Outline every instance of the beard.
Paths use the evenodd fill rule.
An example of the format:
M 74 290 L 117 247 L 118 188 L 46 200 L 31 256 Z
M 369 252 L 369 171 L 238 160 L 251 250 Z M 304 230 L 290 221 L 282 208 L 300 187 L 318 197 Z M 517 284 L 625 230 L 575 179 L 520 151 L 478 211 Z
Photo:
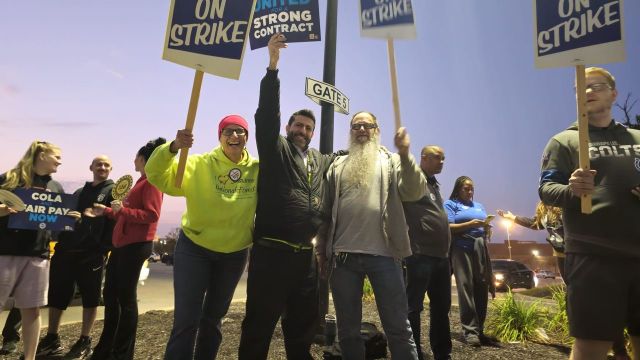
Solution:
M 342 181 L 348 186 L 352 186 L 358 188 L 367 189 L 375 173 L 380 148 L 378 134 L 373 134 L 370 139 L 363 143 L 359 143 L 352 137 L 350 138 L 349 153 L 348 157 L 345 163 Z
M 303 150 L 305 150 L 308 146 L 311 140 L 311 139 L 302 133 L 297 133 L 293 131 L 289 131 L 287 134 L 287 138 L 292 142 Z

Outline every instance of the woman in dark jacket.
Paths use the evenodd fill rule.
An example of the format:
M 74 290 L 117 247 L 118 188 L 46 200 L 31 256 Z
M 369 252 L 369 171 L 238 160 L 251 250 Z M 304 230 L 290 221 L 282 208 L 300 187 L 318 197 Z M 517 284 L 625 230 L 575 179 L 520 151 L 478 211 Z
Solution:
M 100 339 L 93 352 L 92 360 L 113 359 L 133 359 L 138 318 L 137 295 L 137 285 L 143 263 L 150 256 L 162 205 L 162 193 L 154 186 L 147 181 L 144 167 L 155 148 L 167 142 L 162 137 L 149 142 L 137 152 L 134 162 L 136 171 L 140 172 L 141 176 L 123 201 L 114 200 L 109 208 L 96 203 L 91 211 L 97 216 L 104 215 L 116 220 L 112 240 L 114 246 L 107 264 L 103 294 L 105 305 L 105 318 L 103 330 Z

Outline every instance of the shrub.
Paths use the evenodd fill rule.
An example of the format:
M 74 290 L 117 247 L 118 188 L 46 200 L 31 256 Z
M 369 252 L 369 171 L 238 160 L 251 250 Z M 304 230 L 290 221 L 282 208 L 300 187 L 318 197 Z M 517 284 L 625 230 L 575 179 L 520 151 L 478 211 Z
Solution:
M 493 311 L 491 316 L 489 317 L 487 327 L 501 342 L 521 342 L 538 338 L 538 332 L 543 316 L 539 306 L 539 302 L 535 302 L 530 304 L 515 299 L 512 292 L 509 290 L 505 297 L 492 303 Z
M 557 309 L 548 313 L 547 316 L 547 320 L 545 323 L 545 328 L 550 335 L 554 338 L 554 341 L 563 344 L 572 344 L 574 340 L 569 334 L 568 318 L 566 308 L 566 289 L 564 285 L 555 285 L 549 287 L 551 294 L 551 299 L 555 302 Z

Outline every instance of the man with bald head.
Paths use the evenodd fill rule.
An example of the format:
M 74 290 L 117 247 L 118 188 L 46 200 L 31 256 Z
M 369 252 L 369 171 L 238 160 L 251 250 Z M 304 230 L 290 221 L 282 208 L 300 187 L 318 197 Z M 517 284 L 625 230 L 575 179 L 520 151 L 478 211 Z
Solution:
M 73 232 L 61 232 L 58 236 L 58 242 L 55 247 L 55 252 L 51 260 L 48 298 L 49 314 L 47 335 L 38 343 L 37 356 L 57 356 L 64 353 L 58 333 L 61 317 L 72 299 L 76 283 L 82 295 L 83 319 L 80 339 L 74 344 L 65 356 L 65 359 L 81 359 L 88 358 L 92 352 L 90 332 L 95 321 L 99 303 L 105 255 L 111 247 L 111 239 L 114 222 L 106 217 L 88 217 L 83 215 L 77 223 Z M 112 167 L 110 159 L 104 155 L 99 155 L 93 159 L 89 167 L 94 178 L 73 194 L 79 198 L 76 209 L 83 214 L 84 209 L 91 208 L 95 202 L 109 206 L 113 199 L 111 194 L 114 183 L 109 177 Z
M 435 175 L 441 173 L 446 158 L 443 149 L 435 145 L 429 145 L 422 148 L 420 166 L 427 180 L 426 193 L 419 201 L 403 202 L 404 211 L 409 229 L 409 235 L 411 243 L 412 255 L 405 259 L 406 267 L 408 310 L 408 316 L 417 350 L 419 360 L 425 359 L 421 344 L 421 326 L 420 315 L 424 308 L 423 304 L 426 292 L 429 298 L 430 323 L 429 338 L 434 360 L 443 360 L 450 359 L 452 347 L 449 319 L 449 314 L 451 303 L 451 271 L 449 257 L 451 239 L 448 219 Z

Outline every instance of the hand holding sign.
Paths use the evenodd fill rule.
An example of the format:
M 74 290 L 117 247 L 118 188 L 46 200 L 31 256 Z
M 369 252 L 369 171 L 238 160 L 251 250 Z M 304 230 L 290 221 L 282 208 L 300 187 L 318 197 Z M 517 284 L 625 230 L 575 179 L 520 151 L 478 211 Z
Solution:
M 2 217 L 17 213 L 15 210 L 4 204 L 0 204 L 0 217 Z
M 16 195 L 10 191 L 2 189 L 0 189 L 0 203 L 7 208 L 10 213 L 15 213 L 19 211 L 24 211 L 26 207 L 25 203 Z M 0 211 L 0 216 L 5 216 L 9 214 L 3 215 Z
M 268 43 L 269 57 L 269 70 L 276 70 L 279 59 L 280 49 L 289 47 L 286 42 L 286 38 L 282 33 L 278 33 L 273 35 L 270 39 Z
M 194 141 L 192 131 L 188 129 L 181 129 L 183 130 L 178 130 L 176 136 L 175 140 L 171 143 L 170 148 L 171 153 L 177 153 L 179 149 L 187 148 L 187 149 L 192 147 Z
M 594 179 L 596 174 L 596 170 L 586 170 L 579 168 L 572 173 L 569 182 L 569 188 L 572 193 L 577 196 L 589 195 L 593 193 L 594 187 Z
M 120 200 L 124 199 L 133 185 L 133 178 L 129 175 L 124 175 L 117 180 L 112 190 L 112 197 L 116 200 Z
M 69 216 L 73 218 L 77 221 L 77 220 L 81 219 L 81 213 L 77 211 L 73 210 L 75 211 L 70 211 L 65 215 L 68 216 Z

